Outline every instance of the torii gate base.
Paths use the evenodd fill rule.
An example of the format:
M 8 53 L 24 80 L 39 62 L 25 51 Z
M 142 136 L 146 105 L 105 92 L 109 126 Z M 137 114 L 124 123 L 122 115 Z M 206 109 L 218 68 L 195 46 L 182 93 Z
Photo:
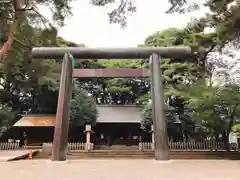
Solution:
M 169 160 L 168 153 L 167 131 L 166 124 L 164 118 L 164 101 L 162 79 L 162 75 L 160 67 L 160 63 L 161 57 L 169 58 L 176 57 L 182 57 L 190 54 L 191 50 L 187 47 L 156 48 L 131 48 L 105 49 L 71 48 L 42 48 L 33 48 L 32 53 L 33 58 L 58 58 L 64 56 L 62 66 L 62 71 L 61 76 L 57 111 L 54 135 L 52 157 L 52 161 L 62 161 L 66 160 L 67 151 L 68 133 L 70 113 L 70 103 L 72 92 L 72 81 L 73 71 L 71 54 L 77 58 L 84 59 L 96 59 L 100 58 L 109 59 L 116 59 L 121 58 L 130 59 L 145 58 L 150 56 L 150 62 L 151 82 L 153 119 L 155 142 L 154 141 L 155 151 L 155 160 Z

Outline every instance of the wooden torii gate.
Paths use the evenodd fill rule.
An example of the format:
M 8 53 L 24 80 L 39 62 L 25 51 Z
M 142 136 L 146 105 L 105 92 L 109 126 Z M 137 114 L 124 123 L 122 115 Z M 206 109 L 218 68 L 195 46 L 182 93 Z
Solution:
M 32 49 L 32 57 L 36 59 L 52 59 L 63 58 L 62 68 L 59 93 L 55 127 L 53 144 L 52 159 L 54 161 L 62 161 L 66 160 L 67 149 L 70 112 L 70 102 L 72 94 L 72 78 L 75 77 L 144 77 L 151 76 L 152 105 L 154 132 L 155 140 L 154 144 L 155 150 L 155 160 L 168 160 L 168 141 L 166 124 L 164 118 L 164 101 L 161 69 L 160 68 L 161 58 L 176 58 L 185 57 L 191 55 L 191 49 L 188 47 L 166 47 L 162 48 L 158 47 L 146 48 L 141 47 L 137 48 L 97 48 L 63 47 L 39 47 Z M 130 69 L 122 68 L 116 69 L 112 68 L 102 69 L 73 69 L 72 62 L 72 56 L 81 61 L 85 61 L 91 59 L 143 59 L 150 58 L 149 65 L 150 63 L 150 72 L 146 69 Z

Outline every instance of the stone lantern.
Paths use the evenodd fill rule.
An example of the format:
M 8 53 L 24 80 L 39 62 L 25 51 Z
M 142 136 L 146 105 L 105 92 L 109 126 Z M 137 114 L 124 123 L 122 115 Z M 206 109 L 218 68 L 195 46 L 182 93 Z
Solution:
M 85 131 L 84 131 L 86 134 L 86 144 L 85 149 L 89 151 L 92 150 L 91 141 L 91 134 L 93 133 L 92 129 L 91 124 L 86 124 L 85 127 Z
M 154 126 L 152 123 L 151 128 L 152 129 L 148 132 L 151 133 L 152 141 L 151 145 L 151 149 L 154 150 L 155 139 L 154 134 Z

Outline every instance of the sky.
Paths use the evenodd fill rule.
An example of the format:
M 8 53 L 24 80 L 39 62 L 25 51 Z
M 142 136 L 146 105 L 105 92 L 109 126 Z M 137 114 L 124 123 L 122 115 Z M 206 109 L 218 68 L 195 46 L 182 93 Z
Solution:
M 109 12 L 112 7 L 106 7 L 104 8 L 91 5 L 88 0 L 77 0 L 71 4 L 72 8 L 73 16 L 66 20 L 65 26 L 59 29 L 59 36 L 60 36 L 67 40 L 82 44 L 84 44 L 89 47 L 133 47 L 139 44 L 143 43 L 145 38 L 150 35 L 157 31 L 160 31 L 170 27 L 182 28 L 189 22 L 192 17 L 200 17 L 204 15 L 206 11 L 205 9 L 196 12 L 183 15 L 176 14 L 172 15 L 166 15 L 164 12 L 171 6 L 168 4 L 168 0 L 135 0 L 137 8 L 137 12 L 132 15 L 128 18 L 128 24 L 126 28 L 122 29 L 119 25 L 115 24 L 110 24 L 107 13 Z M 48 18 L 50 18 L 50 13 L 46 7 L 41 7 L 41 12 Z

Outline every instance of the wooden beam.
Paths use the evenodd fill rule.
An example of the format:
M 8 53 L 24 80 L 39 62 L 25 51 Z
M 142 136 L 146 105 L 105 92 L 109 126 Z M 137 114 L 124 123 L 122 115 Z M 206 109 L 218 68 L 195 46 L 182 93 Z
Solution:
M 192 55 L 190 47 L 186 47 L 176 46 L 174 47 L 139 47 L 117 48 L 93 48 L 71 47 L 36 47 L 32 49 L 32 56 L 33 58 L 44 59 L 62 58 L 63 57 L 65 53 L 69 53 L 73 55 L 76 59 L 83 59 L 83 61 L 89 59 L 140 59 L 149 58 L 149 57 L 152 53 L 156 53 L 158 54 L 163 58 L 177 58 L 184 57 Z
M 137 68 L 139 69 L 121 68 L 106 68 L 104 69 L 74 69 L 73 72 L 73 77 L 149 77 L 150 74 L 148 69 L 143 69 Z

